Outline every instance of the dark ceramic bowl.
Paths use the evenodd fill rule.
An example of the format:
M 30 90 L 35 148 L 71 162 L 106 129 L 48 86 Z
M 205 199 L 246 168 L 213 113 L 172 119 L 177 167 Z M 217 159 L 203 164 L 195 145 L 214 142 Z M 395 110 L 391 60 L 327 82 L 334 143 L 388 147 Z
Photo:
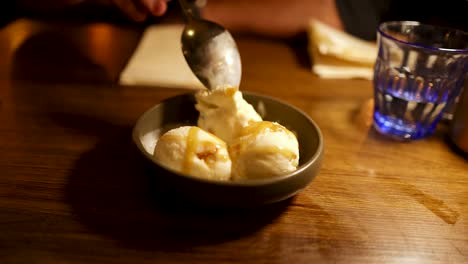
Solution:
M 150 177 L 155 187 L 155 192 L 164 192 L 164 197 L 175 197 L 199 204 L 206 205 L 237 207 L 252 207 L 281 201 L 293 196 L 302 190 L 312 181 L 319 171 L 323 154 L 323 141 L 321 133 L 318 127 L 305 113 L 290 105 L 270 97 L 244 92 L 244 99 L 255 107 L 265 120 L 278 122 L 295 133 L 298 137 L 300 158 L 298 169 L 291 173 L 266 179 L 221 182 L 201 179 L 181 174 L 153 161 L 152 154 L 158 137 L 168 130 L 183 125 L 196 125 L 198 117 L 198 112 L 195 108 L 195 99 L 193 93 L 185 94 L 170 98 L 151 108 L 140 117 L 133 130 L 133 140 L 150 169 Z

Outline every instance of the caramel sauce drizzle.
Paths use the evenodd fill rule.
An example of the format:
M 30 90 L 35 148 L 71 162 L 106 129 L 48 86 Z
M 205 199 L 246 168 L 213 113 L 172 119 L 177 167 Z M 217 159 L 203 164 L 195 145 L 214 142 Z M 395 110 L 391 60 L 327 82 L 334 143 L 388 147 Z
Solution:
M 253 122 L 251 123 L 241 131 L 241 136 L 253 135 L 257 135 L 258 134 L 264 130 L 269 130 L 273 132 L 284 132 L 288 134 L 289 135 L 294 135 L 293 133 L 278 123 L 266 121 L 262 121 L 258 122 Z
M 193 160 L 195 155 L 196 148 L 198 144 L 198 133 L 200 129 L 197 127 L 191 127 L 189 130 L 186 143 L 186 148 L 182 170 L 183 173 L 189 174 L 191 170 L 193 164 Z
M 273 154 L 277 153 L 285 157 L 289 160 L 293 160 L 297 158 L 297 155 L 292 151 L 282 148 L 275 146 L 265 146 L 263 147 L 257 147 L 255 150 L 261 153 L 271 153 Z M 294 164 L 292 165 L 296 166 L 299 164 Z
M 209 141 L 199 139 L 199 132 L 202 130 L 199 128 L 194 126 L 189 129 L 188 134 L 186 138 L 186 147 L 182 167 L 182 173 L 186 174 L 190 174 L 193 164 L 195 157 L 199 159 L 205 160 L 209 165 L 215 164 L 216 161 L 220 161 L 225 162 L 229 161 L 229 155 L 217 155 L 219 151 L 222 147 L 226 147 L 225 143 L 215 136 L 213 139 L 216 140 L 216 143 Z M 158 140 L 163 141 L 179 141 L 183 139 L 183 137 L 179 135 L 164 135 Z M 201 146 L 202 151 L 197 153 L 197 146 Z
M 174 135 L 164 134 L 164 135 L 160 137 L 158 141 L 167 141 L 165 142 L 174 141 L 180 141 L 186 138 L 180 135 Z M 208 146 L 209 144 L 221 147 L 225 146 L 225 142 L 215 136 L 214 136 L 213 140 L 217 141 L 214 143 L 210 141 L 202 140 L 198 140 L 200 144 L 205 144 L 203 145 Z M 198 127 L 194 127 L 197 128 L 200 130 Z
M 236 87 L 228 87 L 230 88 L 226 88 L 224 91 L 225 95 L 231 97 L 238 91 L 238 88 Z
M 255 122 L 250 124 L 241 131 L 241 136 L 248 136 L 247 140 L 251 142 L 255 140 L 255 136 L 266 130 L 273 132 L 284 132 L 291 136 L 295 136 L 293 133 L 281 125 L 277 123 L 265 121 L 261 121 L 259 122 Z M 256 151 L 264 153 L 278 153 L 285 157 L 289 160 L 293 160 L 297 158 L 297 154 L 290 150 L 276 146 L 266 146 L 262 147 L 256 147 Z M 298 164 L 292 164 L 296 166 Z

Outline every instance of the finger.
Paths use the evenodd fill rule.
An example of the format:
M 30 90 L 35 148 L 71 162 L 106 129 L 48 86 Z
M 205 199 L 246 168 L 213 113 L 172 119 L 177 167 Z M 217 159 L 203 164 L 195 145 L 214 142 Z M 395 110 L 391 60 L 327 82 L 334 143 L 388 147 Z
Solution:
M 160 16 L 164 14 L 166 12 L 167 8 L 167 2 L 165 1 L 159 1 L 153 10 L 151 10 L 151 14 L 152 14 L 156 16 Z
M 130 18 L 138 22 L 144 21 L 147 17 L 148 13 L 146 11 L 138 9 L 136 5 L 130 0 L 113 0 L 114 4 L 124 13 Z
M 152 15 L 159 16 L 163 15 L 166 12 L 167 8 L 167 2 L 171 1 L 169 0 L 142 0 L 143 4 Z

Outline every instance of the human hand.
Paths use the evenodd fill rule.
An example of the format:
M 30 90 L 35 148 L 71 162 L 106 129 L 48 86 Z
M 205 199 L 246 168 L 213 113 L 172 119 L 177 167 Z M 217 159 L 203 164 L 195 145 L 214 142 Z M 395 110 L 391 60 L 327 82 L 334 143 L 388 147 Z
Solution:
M 98 5 L 109 6 L 116 6 L 126 15 L 131 19 L 137 21 L 144 21 L 149 15 L 160 16 L 166 12 L 167 8 L 167 3 L 171 0 L 43 0 L 39 1 L 35 0 L 17 0 L 16 4 L 19 9 L 36 12 L 45 12 L 54 9 L 77 5 L 86 2 Z
M 139 22 L 145 20 L 149 15 L 160 16 L 166 12 L 167 8 L 167 3 L 171 0 L 111 0 L 114 5 L 116 6 L 125 14 L 131 19 Z

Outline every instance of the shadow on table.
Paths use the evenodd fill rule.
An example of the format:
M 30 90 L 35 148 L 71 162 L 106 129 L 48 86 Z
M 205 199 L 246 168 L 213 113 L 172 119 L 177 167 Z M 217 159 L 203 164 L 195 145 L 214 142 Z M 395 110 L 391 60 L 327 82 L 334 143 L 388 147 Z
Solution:
M 313 60 L 309 54 L 308 48 L 309 42 L 307 33 L 303 33 L 295 36 L 287 40 L 287 43 L 289 47 L 293 52 L 296 58 L 298 65 L 302 68 L 304 68 L 310 70 L 312 66 L 313 62 Z
M 159 193 L 157 186 L 151 185 L 151 176 L 145 170 L 136 148 L 131 141 L 131 128 L 104 124 L 100 121 L 84 117 L 57 115 L 54 120 L 66 126 L 74 126 L 67 120 L 71 120 L 82 127 L 92 127 L 96 131 L 100 131 L 101 140 L 94 148 L 82 155 L 76 163 L 72 173 L 69 177 L 65 192 L 66 198 L 78 220 L 94 232 L 113 238 L 128 246 L 142 249 L 181 250 L 199 245 L 214 244 L 238 238 L 252 233 L 272 222 L 287 208 L 290 200 L 255 209 L 247 209 L 205 208 L 185 203 L 176 197 L 164 196 Z
M 452 151 L 456 154 L 460 156 L 467 161 L 468 161 L 468 153 L 463 151 L 460 147 L 456 145 L 452 139 L 451 139 L 449 134 L 447 132 L 444 137 L 444 141 L 450 149 Z
M 105 68 L 100 65 L 92 59 L 90 54 L 86 54 L 84 45 L 80 45 L 77 41 L 73 40 L 72 35 L 66 33 L 59 30 L 50 30 L 38 33 L 29 37 L 15 52 L 13 60 L 12 75 L 12 80 L 23 80 L 39 82 L 58 83 L 68 82 L 79 83 L 112 83 L 112 78 Z
M 414 141 L 419 141 L 417 140 L 409 141 L 394 139 L 390 137 L 384 135 L 380 133 L 374 128 L 373 123 L 373 119 L 374 103 L 372 98 L 371 98 L 364 101 L 356 107 L 356 108 L 349 112 L 349 116 L 348 120 L 352 123 L 355 128 L 361 132 L 361 139 L 357 140 L 360 141 L 364 139 L 371 139 L 382 143 L 397 144 L 408 144 Z M 441 140 L 441 139 L 445 141 L 450 149 L 456 153 L 460 155 L 460 150 L 451 142 L 448 136 L 449 123 L 445 122 L 440 122 L 435 130 L 434 134 L 424 139 L 426 141 Z

